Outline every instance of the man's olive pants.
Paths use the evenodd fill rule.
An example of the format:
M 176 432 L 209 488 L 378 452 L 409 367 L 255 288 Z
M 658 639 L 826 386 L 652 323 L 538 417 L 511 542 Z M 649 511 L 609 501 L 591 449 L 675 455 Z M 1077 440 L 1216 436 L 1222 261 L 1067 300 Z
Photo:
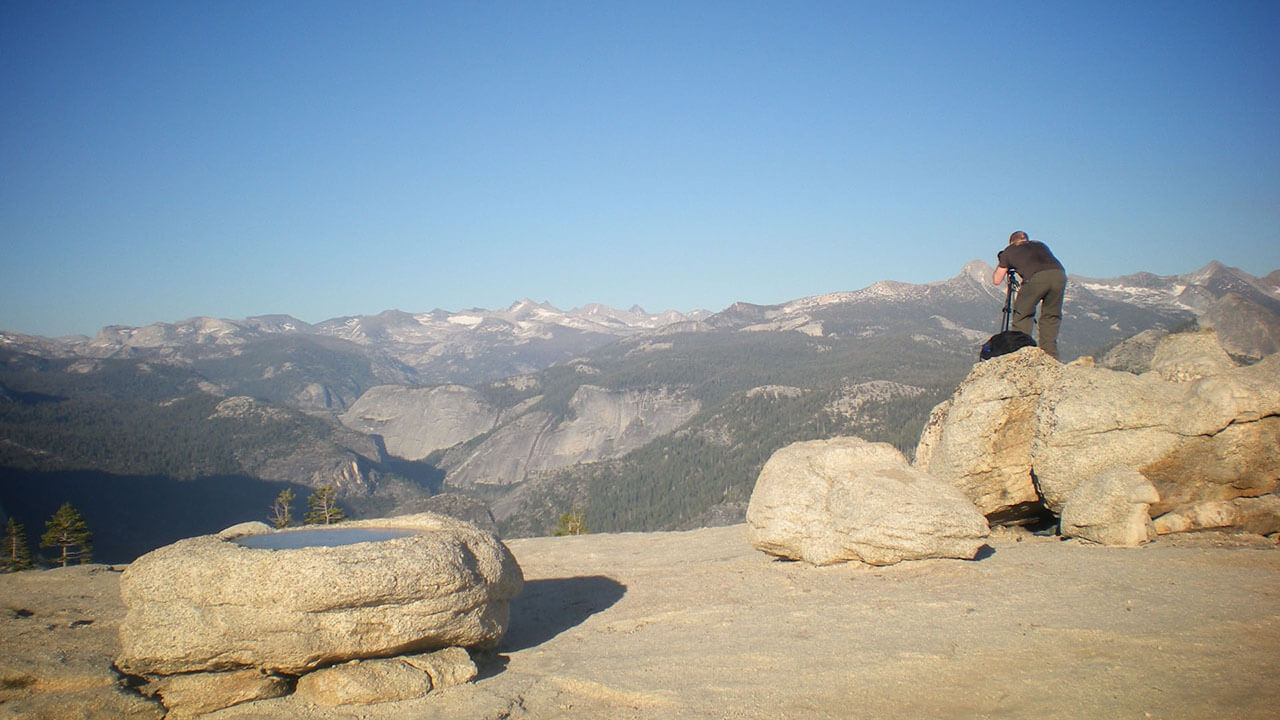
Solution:
M 1029 278 L 1025 278 L 1015 298 L 1012 310 L 1011 329 L 1031 334 L 1037 304 L 1041 304 L 1036 339 L 1040 348 L 1052 357 L 1058 358 L 1057 340 L 1061 318 L 1063 300 L 1067 279 L 1065 271 L 1054 269 L 1040 270 Z

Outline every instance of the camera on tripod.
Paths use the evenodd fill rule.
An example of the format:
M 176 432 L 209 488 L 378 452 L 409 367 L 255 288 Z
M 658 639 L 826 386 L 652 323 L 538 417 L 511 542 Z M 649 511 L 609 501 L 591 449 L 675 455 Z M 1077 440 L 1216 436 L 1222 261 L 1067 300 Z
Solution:
M 1001 331 L 992 337 L 982 346 L 979 356 L 980 361 L 1013 352 L 1023 347 L 1036 345 L 1035 341 L 1026 333 L 1011 329 L 1014 295 L 1020 284 L 1017 274 L 1012 268 L 1008 268 L 1006 278 L 1008 285 L 1002 315 Z

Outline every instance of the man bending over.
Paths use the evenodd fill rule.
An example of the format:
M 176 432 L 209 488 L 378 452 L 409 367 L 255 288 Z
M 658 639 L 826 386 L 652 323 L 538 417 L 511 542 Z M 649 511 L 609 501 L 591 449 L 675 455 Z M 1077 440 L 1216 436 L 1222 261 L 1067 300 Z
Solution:
M 1064 268 L 1045 244 L 1030 240 L 1024 231 L 1015 231 L 1010 237 L 1008 246 L 998 254 L 997 263 L 992 280 L 994 285 L 1002 284 L 1011 269 L 1022 276 L 1022 283 L 1012 306 L 1011 329 L 1031 335 L 1037 305 L 1041 306 L 1036 339 L 1040 348 L 1053 358 L 1058 359 L 1057 341 L 1067 278 Z

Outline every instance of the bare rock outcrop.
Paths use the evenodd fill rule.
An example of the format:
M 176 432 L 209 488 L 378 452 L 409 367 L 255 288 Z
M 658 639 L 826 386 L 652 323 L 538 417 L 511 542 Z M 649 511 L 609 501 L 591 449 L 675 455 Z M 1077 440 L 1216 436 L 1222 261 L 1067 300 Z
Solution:
M 1201 316 L 1199 321 L 1202 326 L 1215 330 L 1225 350 L 1235 356 L 1247 358 L 1260 358 L 1280 351 L 1280 304 L 1272 302 L 1269 308 L 1235 293 L 1227 293 L 1211 305 Z
M 244 669 L 232 671 L 211 673 L 205 672 L 182 674 L 156 678 L 140 690 L 149 697 L 159 699 L 167 709 L 166 720 L 181 720 L 195 717 L 239 704 L 285 696 L 291 692 L 293 684 L 291 679 L 275 673 L 268 673 L 255 669 Z
M 996 520 L 1020 515 L 1039 505 L 1041 499 L 1030 471 L 1033 439 L 1037 436 L 1037 413 L 1042 397 L 1063 373 L 1064 367 L 1036 348 L 1023 350 L 977 364 L 952 396 L 934 408 L 924 429 L 916 451 L 914 466 L 956 486 L 989 518 Z
M 1115 467 L 1076 487 L 1064 505 L 1060 523 L 1061 533 L 1064 537 L 1076 537 L 1107 545 L 1122 546 L 1135 546 L 1154 540 L 1156 532 L 1149 513 L 1150 505 L 1159 501 L 1159 496 L 1154 487 L 1141 473 L 1129 468 Z
M 775 453 L 761 471 L 746 514 L 748 539 L 754 547 L 769 554 L 824 565 L 854 560 L 873 565 L 889 565 L 904 560 L 930 558 L 974 558 L 988 534 L 987 522 L 968 499 L 955 489 L 911 467 L 899 451 L 885 443 L 871 443 L 852 436 L 790 444 Z
M 513 485 L 531 476 L 578 464 L 622 456 L 679 427 L 697 414 L 702 406 L 698 400 L 681 391 L 667 388 L 636 390 L 614 390 L 582 384 L 569 401 L 567 415 L 560 418 L 546 411 L 532 408 L 502 424 L 474 447 L 460 448 L 446 454 L 443 463 L 447 470 L 446 483 L 461 487 L 480 485 Z
M 1075 488 L 1118 465 L 1141 473 L 1156 489 L 1160 500 L 1150 503 L 1150 514 L 1155 517 L 1208 502 L 1267 495 L 1280 488 L 1280 355 L 1272 355 L 1251 366 L 1235 366 L 1208 333 L 1168 335 L 1155 346 L 1150 370 L 1139 375 L 1090 366 L 1086 363 L 1061 366 L 1033 347 L 977 365 L 952 397 L 934 409 L 917 449 L 915 466 L 960 488 L 994 522 L 1003 522 L 1042 507 L 1061 515 Z
M 684 531 L 525 538 L 509 544 L 530 584 L 512 604 L 511 630 L 495 655 L 475 654 L 477 681 L 444 688 L 427 669 L 433 690 L 423 698 L 327 706 L 303 692 L 217 710 L 207 720 L 600 720 L 707 720 L 711 718 L 937 718 L 1273 718 L 1280 703 L 1280 621 L 1280 547 L 1260 537 L 1213 531 L 1162 537 L 1138 552 L 1001 532 L 988 539 L 994 551 L 978 562 L 926 560 L 883 568 L 778 562 L 747 544 L 743 525 Z M 0 574 L 0 720 L 161 720 L 166 709 L 123 686 L 111 665 L 119 650 L 120 572 L 101 566 Z M 336 687 L 318 688 L 337 700 Z
M 1169 335 L 1167 331 L 1159 329 L 1148 329 L 1124 340 L 1103 354 L 1097 361 L 1097 365 L 1111 369 L 1140 374 L 1150 370 L 1156 347 L 1161 339 Z
M 389 453 L 405 459 L 420 460 L 436 450 L 447 448 L 475 437 L 493 428 L 500 415 L 499 409 L 488 403 L 480 393 L 473 389 L 457 385 L 414 388 L 390 385 L 372 387 L 362 395 L 340 419 L 344 425 L 360 432 L 381 436 Z
M 1155 520 L 1156 531 L 1160 534 L 1191 531 L 1230 528 L 1260 535 L 1272 535 L 1280 532 L 1280 495 L 1271 494 L 1258 497 L 1243 497 L 1230 500 L 1210 501 L 1181 508 L 1163 515 Z
M 117 590 L 120 568 L 101 565 L 78 565 L 59 568 L 0 574 L 0 720 L 25 720 L 49 718 L 75 718 L 79 720 L 160 720 L 165 716 L 164 707 L 124 688 L 110 663 L 118 648 L 118 630 L 122 614 Z
M 1155 371 L 1139 376 L 1087 368 L 1066 368 L 1059 381 L 1042 395 L 1029 473 L 1034 473 L 1046 507 L 1058 514 L 1074 487 L 1117 463 L 1138 470 L 1152 482 L 1161 497 L 1152 507 L 1153 516 L 1199 502 L 1265 495 L 1280 487 L 1280 354 L 1252 366 L 1235 368 L 1191 382 L 1166 382 Z
M 181 715 L 279 694 L 289 686 L 286 678 L 350 660 L 391 657 L 453 646 L 486 648 L 495 646 L 507 628 L 509 600 L 522 588 L 522 573 L 508 549 L 495 536 L 457 519 L 427 513 L 386 519 L 355 521 L 333 527 L 275 531 L 259 523 L 241 524 L 222 533 L 183 540 L 140 557 L 121 575 L 120 593 L 127 612 L 120 628 L 121 651 L 116 664 L 123 672 L 148 678 L 165 705 Z
M 1210 331 L 1176 333 L 1165 337 L 1154 347 L 1150 370 L 1163 380 L 1171 382 L 1191 382 L 1213 375 L 1217 375 L 1235 368 L 1236 364 L 1220 344 L 1216 333 Z

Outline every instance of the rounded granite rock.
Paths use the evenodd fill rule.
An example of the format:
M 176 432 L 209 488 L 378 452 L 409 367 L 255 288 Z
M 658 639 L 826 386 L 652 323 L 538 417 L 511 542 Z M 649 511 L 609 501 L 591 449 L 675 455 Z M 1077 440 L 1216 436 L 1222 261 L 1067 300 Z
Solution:
M 497 537 L 466 522 L 430 513 L 341 523 L 342 531 L 388 529 L 413 531 L 387 540 L 273 550 L 252 548 L 212 535 L 183 540 L 139 557 L 120 577 L 121 596 L 127 612 L 120 631 L 122 650 L 116 665 L 127 673 L 149 676 L 249 668 L 292 674 L 354 659 L 385 657 L 452 646 L 494 647 L 507 629 L 510 599 L 520 591 L 524 579 L 513 556 Z M 317 529 L 274 532 L 280 536 Z

